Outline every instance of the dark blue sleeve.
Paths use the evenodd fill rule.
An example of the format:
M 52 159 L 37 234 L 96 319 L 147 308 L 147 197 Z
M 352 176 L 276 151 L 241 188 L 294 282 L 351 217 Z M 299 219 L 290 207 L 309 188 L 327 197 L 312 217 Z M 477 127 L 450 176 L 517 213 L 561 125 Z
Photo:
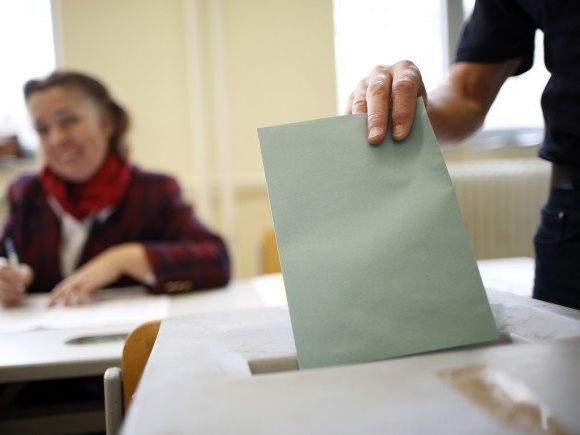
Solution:
M 536 26 L 531 18 L 515 0 L 477 0 L 472 14 L 464 26 L 457 50 L 455 61 L 480 62 L 499 62 L 522 57 L 522 62 L 514 75 L 519 75 L 530 69 L 533 63 L 534 41 Z

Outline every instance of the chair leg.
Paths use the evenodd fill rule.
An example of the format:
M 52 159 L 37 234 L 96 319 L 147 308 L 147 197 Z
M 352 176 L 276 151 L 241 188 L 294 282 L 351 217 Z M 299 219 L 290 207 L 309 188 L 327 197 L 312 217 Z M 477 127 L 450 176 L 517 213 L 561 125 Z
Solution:
M 117 367 L 112 367 L 107 369 L 104 375 L 105 406 L 106 428 L 106 435 L 115 435 L 119 432 L 123 417 L 123 402 L 121 369 Z

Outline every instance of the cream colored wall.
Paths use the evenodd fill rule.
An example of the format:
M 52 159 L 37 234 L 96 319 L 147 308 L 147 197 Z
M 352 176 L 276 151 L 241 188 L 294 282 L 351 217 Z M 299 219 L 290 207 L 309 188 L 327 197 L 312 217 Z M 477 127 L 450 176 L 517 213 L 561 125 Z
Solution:
M 334 115 L 336 106 L 332 12 L 332 0 L 156 0 L 54 0 L 60 37 L 60 64 L 94 73 L 105 81 L 133 115 L 134 127 L 131 136 L 134 160 L 146 168 L 170 172 L 179 177 L 190 198 L 208 188 L 209 207 L 204 216 L 212 228 L 227 232 L 237 277 L 252 276 L 260 271 L 258 257 L 260 237 L 272 226 L 256 132 L 256 127 Z M 208 172 L 205 180 L 193 171 L 196 166 Z M 200 123 L 204 123 L 205 138 L 196 136 Z M 200 97 L 204 101 L 200 111 L 198 105 Z M 200 61 L 204 67 L 195 70 Z
M 253 0 L 237 1 L 233 0 L 228 3 L 226 18 L 228 63 L 229 68 L 231 136 L 233 147 L 233 168 L 237 195 L 236 228 L 235 240 L 239 255 L 236 260 L 241 275 L 246 276 L 258 271 L 259 242 L 264 232 L 272 226 L 256 132 L 257 127 L 335 115 L 336 109 L 332 6 L 332 0 L 317 1 Z
M 62 45 L 61 66 L 94 73 L 108 84 L 117 98 L 129 108 L 134 125 L 130 134 L 133 158 L 149 168 L 184 174 L 191 168 L 191 153 L 188 148 L 187 101 L 185 92 L 184 45 L 180 1 L 140 0 L 64 0 L 60 2 L 60 26 Z

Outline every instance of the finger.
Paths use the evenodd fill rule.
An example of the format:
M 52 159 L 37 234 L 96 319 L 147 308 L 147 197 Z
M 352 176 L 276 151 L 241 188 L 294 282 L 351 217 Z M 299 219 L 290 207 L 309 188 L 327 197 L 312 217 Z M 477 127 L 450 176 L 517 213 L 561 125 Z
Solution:
M 9 266 L 3 266 L 5 267 L 0 267 L 0 280 L 2 280 L 8 282 L 15 282 L 17 281 L 19 277 L 19 273 Z
M 24 285 L 20 283 L 16 283 L 8 285 L 7 286 L 4 282 L 0 288 L 0 292 L 7 294 L 16 295 L 20 295 L 24 294 L 25 290 L 25 289 Z
M 422 80 L 418 70 L 415 65 L 409 62 L 401 62 L 394 72 L 392 88 L 392 110 L 393 138 L 396 140 L 402 140 L 407 137 L 411 129 L 415 114 L 417 96 L 421 95 L 423 87 Z
M 48 301 L 48 307 L 52 307 L 56 305 L 58 303 L 60 296 L 60 294 L 58 293 L 54 293 L 54 290 L 50 295 Z
M 21 281 L 25 286 L 29 286 L 32 282 L 34 277 L 34 273 L 32 269 L 29 265 L 25 264 L 21 264 L 19 268 L 19 272 L 21 280 Z
M 89 295 L 94 291 L 94 287 L 89 284 L 89 283 L 81 281 L 76 281 L 71 284 L 67 291 L 65 295 L 64 304 L 68 306 L 76 305 L 84 303 L 89 300 Z
M 24 285 L 20 276 L 12 271 L 9 271 L 1 274 L 3 275 L 0 278 L 0 291 L 7 293 L 22 293 L 24 290 Z
M 54 306 L 63 299 L 65 294 L 67 290 L 66 283 L 62 282 L 56 286 L 51 292 L 49 296 L 48 304 L 49 308 Z
M 69 306 L 74 305 L 74 302 L 76 298 L 76 293 L 74 285 L 69 287 L 67 287 L 64 293 L 63 298 L 63 302 L 64 306 Z
M 11 306 L 16 305 L 21 302 L 24 298 L 24 294 L 20 292 L 16 292 L 9 295 L 3 294 L 5 295 L 0 295 L 0 303 L 5 306 Z
M 15 287 L 18 291 L 22 291 L 32 282 L 33 278 L 33 271 L 28 265 L 22 264 L 16 269 L 8 265 L 0 266 L 0 288 L 7 287 Z
M 367 109 L 366 94 L 368 83 L 367 79 L 363 79 L 359 84 L 353 93 L 352 97 L 351 112 L 353 114 L 363 113 L 367 113 Z
M 370 74 L 368 80 L 368 85 L 366 95 L 366 99 L 368 111 L 368 140 L 370 144 L 379 144 L 384 138 L 387 132 L 388 126 L 389 103 L 391 94 L 392 76 L 386 67 L 377 67 Z
M 51 292 L 49 299 L 49 307 L 53 306 L 60 302 L 64 305 L 67 305 L 70 298 L 70 292 L 74 291 L 74 287 L 76 286 L 76 281 L 73 274 L 63 280 L 55 286 Z

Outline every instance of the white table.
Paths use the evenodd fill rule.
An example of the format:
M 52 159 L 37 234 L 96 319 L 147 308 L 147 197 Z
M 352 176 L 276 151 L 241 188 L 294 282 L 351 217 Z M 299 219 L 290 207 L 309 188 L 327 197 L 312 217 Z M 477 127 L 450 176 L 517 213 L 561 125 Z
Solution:
M 283 290 L 279 277 L 266 277 L 237 281 L 224 288 L 190 293 L 181 295 L 152 297 L 157 299 L 143 299 L 144 289 L 107 290 L 105 301 L 108 305 L 93 304 L 82 308 L 86 315 L 85 320 L 76 316 L 68 317 L 76 323 L 70 328 L 57 321 L 56 313 L 46 311 L 47 295 L 33 295 L 24 306 L 15 311 L 0 310 L 0 316 L 4 314 L 4 327 L 8 316 L 12 316 L 15 329 L 22 329 L 28 318 L 27 314 L 34 314 L 35 324 L 40 317 L 42 324 L 53 329 L 45 329 L 16 332 L 0 332 L 0 384 L 28 381 L 74 378 L 92 376 L 102 376 L 107 368 L 119 366 L 125 336 L 139 324 L 145 321 L 191 313 L 246 309 L 284 303 Z M 59 433 L 72 430 L 76 432 L 96 432 L 104 430 L 104 407 L 97 402 L 78 405 L 74 410 L 72 406 L 40 406 L 32 410 L 10 412 L 8 417 L 0 418 L 0 433 Z M 131 312 L 126 315 L 128 322 L 117 320 L 113 326 L 78 327 L 79 323 L 93 325 L 104 319 L 103 309 L 113 307 L 122 319 L 122 306 L 110 305 L 118 300 L 128 302 L 137 299 L 147 308 L 149 302 L 166 302 L 163 310 L 148 310 L 144 313 L 136 313 L 134 304 L 129 307 Z M 94 344 L 93 337 L 113 339 Z M 88 344 L 71 344 L 79 341 L 88 341 Z M 69 314 L 82 309 L 71 309 Z M 68 316 L 64 310 L 61 315 Z
M 26 331 L 22 332 L 0 333 L 0 383 L 46 379 L 70 378 L 79 376 L 102 375 L 108 367 L 119 365 L 124 341 L 123 336 L 139 325 L 134 323 L 84 328 L 58 329 Z M 168 307 L 163 318 L 193 313 L 254 308 L 284 303 L 280 297 L 283 292 L 283 286 L 278 277 L 265 277 L 236 281 L 224 288 L 195 292 L 172 296 L 158 296 L 168 301 Z M 117 336 L 116 340 L 101 343 L 75 344 L 70 343 L 80 339 L 101 336 Z M 135 290 L 107 290 L 114 298 L 124 294 L 129 298 L 136 295 Z M 35 307 L 46 304 L 46 295 L 35 295 Z M 144 316 L 139 323 L 158 319 Z M 275 299 L 268 298 L 266 294 L 270 288 Z M 91 307 L 87 307 L 89 317 Z M 141 295 L 145 290 L 139 290 Z

